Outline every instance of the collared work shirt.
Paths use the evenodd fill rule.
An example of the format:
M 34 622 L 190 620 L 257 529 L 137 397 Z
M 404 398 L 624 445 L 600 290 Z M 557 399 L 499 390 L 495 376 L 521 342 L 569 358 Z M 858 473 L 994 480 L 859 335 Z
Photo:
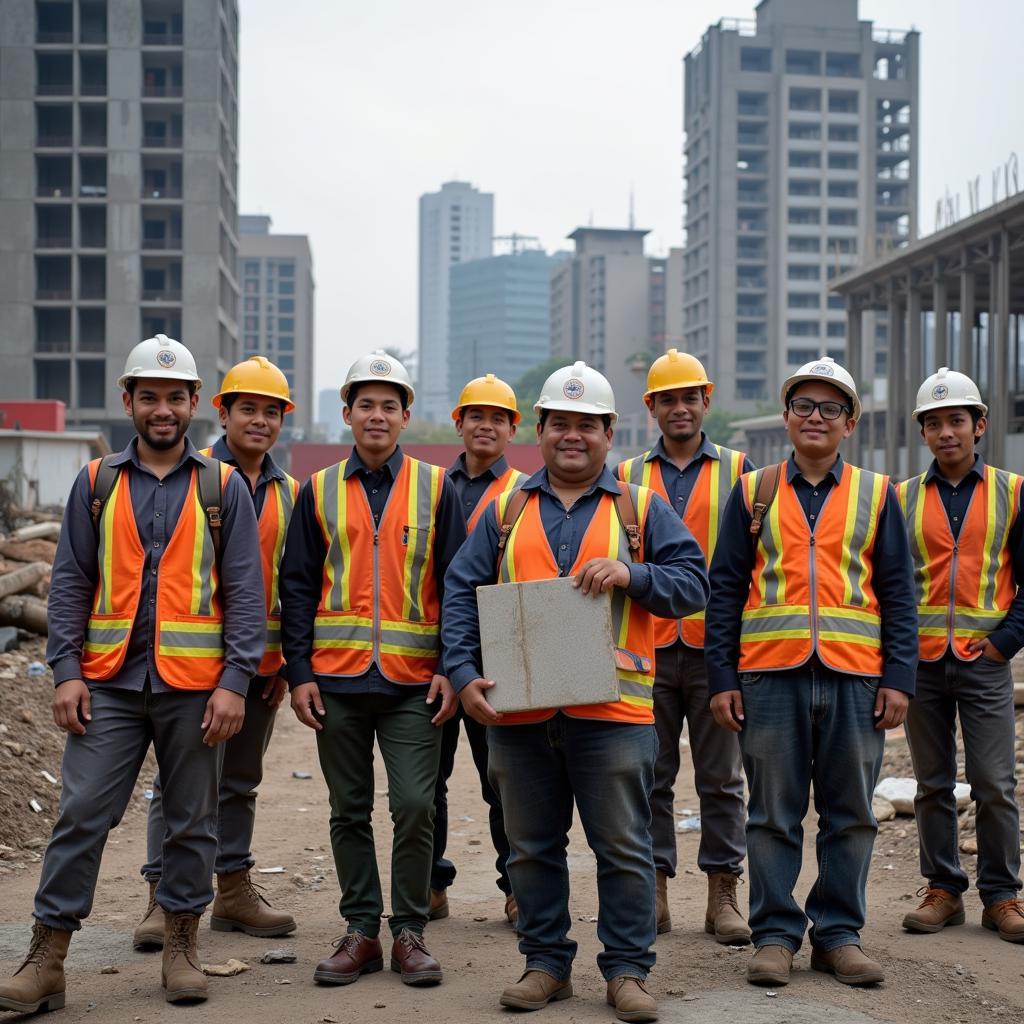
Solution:
M 471 477 L 467 471 L 465 453 L 461 453 L 453 464 L 446 472 L 454 487 L 459 506 L 467 523 L 489 486 L 509 469 L 508 464 L 503 454 L 494 464 L 475 477 Z
M 714 446 L 702 431 L 700 446 L 691 460 L 680 470 L 669 456 L 660 437 L 648 455 L 645 462 L 659 459 L 662 478 L 670 504 L 680 517 L 684 516 L 691 495 L 705 460 L 719 461 L 719 456 Z M 748 457 L 744 456 L 744 460 L 741 472 L 750 472 L 756 468 Z
M 268 451 L 264 456 L 258 480 L 254 489 L 245 473 L 241 469 L 227 442 L 226 437 L 222 436 L 211 448 L 212 457 L 236 468 L 252 495 L 257 519 L 261 515 L 268 487 L 273 482 L 284 482 L 287 478 L 285 473 L 277 465 Z

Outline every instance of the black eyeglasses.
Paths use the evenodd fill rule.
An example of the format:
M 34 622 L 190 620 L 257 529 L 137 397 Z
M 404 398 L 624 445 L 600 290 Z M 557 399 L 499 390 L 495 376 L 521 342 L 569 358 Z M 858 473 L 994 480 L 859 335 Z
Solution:
M 824 420 L 831 421 L 836 420 L 845 411 L 849 416 L 852 412 L 849 406 L 836 401 L 827 401 L 817 402 L 805 397 L 799 397 L 789 401 L 788 406 L 791 411 L 801 418 L 809 418 L 816 409 Z

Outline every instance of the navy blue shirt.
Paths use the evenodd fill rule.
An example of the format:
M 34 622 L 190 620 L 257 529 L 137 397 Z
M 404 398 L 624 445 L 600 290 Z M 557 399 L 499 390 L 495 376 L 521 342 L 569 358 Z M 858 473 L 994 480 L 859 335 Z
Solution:
M 290 688 L 315 680 L 322 692 L 348 696 L 374 694 L 403 698 L 425 693 L 429 685 L 396 684 L 386 678 L 375 661 L 360 677 L 315 675 L 311 664 L 316 611 L 321 599 L 323 571 L 327 548 L 316 513 L 311 481 L 301 487 L 290 522 L 279 574 L 279 588 L 282 610 L 282 645 Z M 439 599 L 444 596 L 444 576 L 449 564 L 465 538 L 465 525 L 451 481 L 444 479 L 436 515 L 433 555 Z M 369 504 L 374 523 L 378 526 L 404 458 L 400 446 L 377 471 L 368 470 L 354 447 L 344 470 L 344 480 L 358 474 Z M 443 671 L 443 656 L 437 671 Z
M 680 470 L 665 450 L 663 438 L 660 437 L 645 459 L 645 463 L 659 459 L 662 479 L 668 496 L 670 506 L 682 517 L 685 513 L 693 490 L 705 460 L 720 461 L 720 457 L 715 447 L 701 431 L 701 444 L 692 459 Z M 742 472 L 750 472 L 756 468 L 747 456 L 744 455 Z
M 458 456 L 446 474 L 452 482 L 464 519 L 468 522 L 488 487 L 508 470 L 508 463 L 503 454 L 489 467 L 476 477 L 471 477 L 466 468 L 465 451 Z
M 756 539 L 749 531 L 751 517 L 745 502 L 740 482 L 729 496 L 710 573 L 712 590 L 705 617 L 706 633 L 705 658 L 708 674 L 709 695 L 739 689 L 738 668 L 742 610 L 749 596 L 756 553 Z M 905 523 L 893 486 L 889 484 L 877 527 L 872 563 L 872 583 L 882 611 L 883 674 L 879 686 L 914 694 L 918 651 L 918 622 L 909 544 Z M 787 481 L 792 485 L 813 533 L 828 493 L 841 480 L 844 464 L 841 454 L 820 484 L 810 484 L 801 474 L 792 456 L 786 462 Z M 813 652 L 808 661 L 818 661 Z
M 252 494 L 257 520 L 262 512 L 268 486 L 273 482 L 277 481 L 284 482 L 287 478 L 286 474 L 277 465 L 268 451 L 263 458 L 259 477 L 254 489 L 246 474 L 242 472 L 236 459 L 227 443 L 227 438 L 223 436 L 212 446 L 211 453 L 213 458 L 239 469 L 239 474 Z
M 127 475 L 138 534 L 145 555 L 138 610 L 121 670 L 114 678 L 95 685 L 141 692 L 148 681 L 154 694 L 174 690 L 160 678 L 154 657 L 156 588 L 161 560 L 186 500 L 193 466 L 201 457 L 186 437 L 184 454 L 174 468 L 160 480 L 138 460 L 136 438 L 113 461 Z M 225 666 L 219 685 L 245 696 L 262 658 L 266 643 L 266 618 L 257 521 L 252 502 L 240 472 L 229 475 L 223 491 L 219 575 L 224 621 Z M 52 574 L 48 608 L 49 628 L 47 659 L 52 668 L 55 684 L 81 677 L 81 658 L 87 623 L 98 581 L 98 542 L 90 513 L 91 489 L 86 467 L 74 482 L 66 507 Z
M 1021 511 L 1011 526 L 1007 539 L 1008 548 L 1012 553 L 1014 577 L 1018 591 L 1002 623 L 987 638 L 1008 661 L 1024 647 L 1024 511 Z M 925 484 L 935 483 L 947 516 L 950 529 L 955 540 L 959 538 L 960 530 L 965 519 L 977 484 L 984 479 L 985 462 L 976 454 L 974 466 L 958 484 L 954 485 L 944 478 L 934 459 L 925 476 Z
M 626 563 L 631 575 L 627 595 L 657 617 L 679 618 L 704 608 L 709 592 L 703 554 L 696 540 L 659 495 L 653 493 L 647 516 L 643 541 L 646 563 Z M 486 508 L 476 527 L 451 564 L 446 579 L 446 595 L 442 617 L 442 633 L 448 675 L 456 691 L 461 691 L 470 681 L 481 676 L 481 656 L 476 587 L 497 583 L 496 563 L 499 526 L 494 506 Z M 541 522 L 561 578 L 568 575 L 577 559 L 583 538 L 603 495 L 620 493 L 615 478 L 606 467 L 592 486 L 568 510 L 550 486 L 545 468 L 539 471 L 522 484 L 522 490 L 539 492 Z

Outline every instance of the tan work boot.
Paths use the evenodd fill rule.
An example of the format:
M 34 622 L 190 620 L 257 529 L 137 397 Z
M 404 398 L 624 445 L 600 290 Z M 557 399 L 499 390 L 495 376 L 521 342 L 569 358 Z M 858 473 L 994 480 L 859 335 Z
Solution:
M 876 984 L 884 981 L 884 972 L 881 965 L 866 956 L 859 945 L 851 944 L 838 947 L 828 951 L 812 950 L 810 965 L 812 969 L 833 974 L 841 983 L 853 986 Z
M 550 1002 L 568 999 L 573 995 L 571 979 L 567 978 L 561 981 L 540 970 L 528 969 L 520 978 L 518 982 L 505 988 L 499 999 L 501 1005 L 515 1009 L 531 1011 L 541 1009 Z
M 908 931 L 926 933 L 935 933 L 947 926 L 963 925 L 965 921 L 965 914 L 963 902 L 960 896 L 940 888 L 924 886 L 915 894 L 924 897 L 918 908 L 907 913 L 903 918 L 902 927 Z
M 430 894 L 430 900 L 428 916 L 428 920 L 437 920 L 447 918 L 450 912 L 446 889 L 436 890 L 431 887 Z
M 167 1002 L 202 1001 L 207 998 L 207 980 L 201 966 L 197 948 L 197 935 L 199 915 L 186 913 L 168 914 L 163 950 L 162 973 L 162 984 L 166 991 L 165 997 Z
M 751 942 L 751 930 L 739 911 L 736 897 L 738 880 L 738 876 L 730 873 L 708 874 L 708 899 L 705 922 L 705 932 L 714 935 L 717 942 L 730 945 L 745 945 Z
M 778 987 L 789 983 L 793 958 L 793 954 L 787 947 L 777 944 L 766 944 L 757 948 L 747 968 L 747 980 L 750 984 Z
M 504 909 L 504 914 L 510 926 L 518 932 L 518 906 L 514 895 L 510 894 L 506 897 Z
M 144 917 L 133 933 L 133 946 L 136 951 L 152 951 L 162 949 L 166 925 L 164 910 L 156 903 L 157 882 L 149 882 L 149 900 Z
M 618 976 L 608 981 L 606 999 L 608 1005 L 614 1006 L 617 1018 L 629 1022 L 652 1022 L 658 1019 L 657 1005 L 655 999 L 649 994 L 644 980 L 629 976 Z
M 982 923 L 985 928 L 997 931 L 1000 938 L 1006 941 L 1018 943 L 1024 942 L 1024 900 L 1018 899 L 1009 899 L 985 908 L 982 917 Z
M 249 869 L 243 869 L 239 871 L 217 875 L 217 891 L 211 914 L 210 929 L 218 931 L 241 931 L 252 936 L 269 937 L 288 935 L 296 929 L 296 923 L 291 914 L 274 910 L 251 880 Z
M 657 934 L 663 934 L 671 931 L 672 927 L 671 918 L 668 904 L 667 889 L 668 876 L 659 869 L 656 873 L 656 926 Z
M 0 984 L 0 1009 L 23 1013 L 45 1012 L 63 1008 L 65 1004 L 65 978 L 63 966 L 71 937 L 71 931 L 54 929 L 37 922 L 33 926 L 32 939 L 27 957 L 9 981 Z

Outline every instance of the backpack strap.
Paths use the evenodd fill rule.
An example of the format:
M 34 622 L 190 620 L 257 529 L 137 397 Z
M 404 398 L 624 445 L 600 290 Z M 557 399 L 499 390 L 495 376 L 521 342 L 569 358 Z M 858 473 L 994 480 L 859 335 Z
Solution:
M 223 500 L 221 463 L 215 459 L 203 456 L 197 470 L 198 493 L 201 506 L 205 512 L 213 544 L 215 562 L 219 569 L 221 549 L 222 505 Z
M 506 504 L 500 525 L 499 536 L 497 548 L 497 560 L 496 575 L 500 576 L 501 568 L 508 539 L 515 525 L 522 513 L 530 497 L 530 493 L 520 489 L 511 494 Z
M 752 507 L 752 517 L 750 527 L 750 532 L 754 537 L 759 536 L 762 528 L 763 520 L 776 496 L 779 486 L 783 469 L 784 463 L 780 463 L 765 468 L 759 476 L 754 500 Z
M 628 483 L 618 480 L 619 493 L 615 498 L 615 506 L 618 517 L 627 537 L 631 560 L 636 563 L 641 561 L 641 541 L 636 508 L 632 489 Z
M 95 534 L 98 540 L 100 521 L 104 506 L 112 491 L 120 472 L 120 467 L 111 464 L 118 453 L 112 453 L 103 456 L 100 460 L 92 485 L 91 491 L 90 514 Z

